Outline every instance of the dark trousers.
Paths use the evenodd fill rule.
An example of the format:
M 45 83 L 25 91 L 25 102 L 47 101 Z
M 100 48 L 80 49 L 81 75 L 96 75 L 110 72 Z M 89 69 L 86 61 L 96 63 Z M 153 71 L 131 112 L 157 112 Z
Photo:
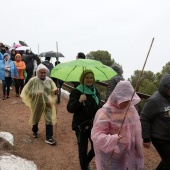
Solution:
M 54 78 L 53 80 L 58 88 L 59 92 L 58 90 L 57 100 L 58 104 L 60 103 L 61 93 L 61 89 L 64 82 L 64 81 Z
M 78 130 L 76 130 L 75 133 L 77 138 L 78 148 L 79 156 L 79 160 L 81 168 L 81 170 L 87 170 L 88 168 L 88 166 L 91 161 L 95 155 L 93 147 L 93 144 L 91 138 L 91 130 L 88 130 L 84 132 L 82 132 Z M 88 153 L 88 138 L 89 139 L 91 144 L 91 148 Z
M 16 94 L 20 94 L 24 86 L 24 79 L 14 79 L 15 87 Z
M 12 84 L 12 78 L 10 77 L 5 77 L 5 80 L 2 80 L 2 86 L 3 92 L 3 96 L 7 96 L 5 95 L 9 96 L 10 91 L 10 87 Z M 6 95 L 6 93 L 7 93 L 7 94 Z
M 25 81 L 25 85 L 33 75 L 33 68 L 29 68 L 31 69 L 26 69 L 27 76 Z
M 153 138 L 151 139 L 152 143 L 158 152 L 162 160 L 161 161 L 157 167 L 156 170 L 170 170 L 170 141 L 161 140 L 159 139 Z
M 46 139 L 51 139 L 53 135 L 53 125 L 46 125 Z M 32 126 L 32 131 L 35 133 L 37 133 L 39 129 L 38 128 L 38 123 Z

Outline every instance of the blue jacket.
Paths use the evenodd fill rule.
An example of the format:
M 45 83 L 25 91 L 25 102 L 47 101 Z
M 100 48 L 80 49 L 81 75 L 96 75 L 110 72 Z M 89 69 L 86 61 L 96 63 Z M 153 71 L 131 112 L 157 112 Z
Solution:
M 2 59 L 4 58 L 2 53 L 0 51 L 0 60 L 4 60 Z
M 10 67 L 11 78 L 14 78 L 14 74 L 15 75 L 19 78 L 18 72 L 16 67 L 13 61 L 12 60 L 8 60 L 8 64 Z M 4 70 L 5 66 L 4 56 L 3 55 L 3 60 L 0 60 L 0 80 L 5 80 L 5 68 Z

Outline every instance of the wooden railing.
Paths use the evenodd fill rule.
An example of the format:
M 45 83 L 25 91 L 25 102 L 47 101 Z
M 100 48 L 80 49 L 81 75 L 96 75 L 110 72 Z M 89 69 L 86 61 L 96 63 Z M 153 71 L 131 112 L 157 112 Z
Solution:
M 137 92 L 138 96 L 142 99 L 147 99 L 151 96 L 146 94 L 145 94 Z M 96 82 L 96 84 L 98 84 L 102 86 L 106 87 L 109 85 L 107 83 L 101 82 Z M 67 88 L 72 90 L 74 87 L 68 84 L 64 83 L 63 86 L 67 87 Z M 104 99 L 103 101 L 102 99 L 102 103 L 105 103 Z

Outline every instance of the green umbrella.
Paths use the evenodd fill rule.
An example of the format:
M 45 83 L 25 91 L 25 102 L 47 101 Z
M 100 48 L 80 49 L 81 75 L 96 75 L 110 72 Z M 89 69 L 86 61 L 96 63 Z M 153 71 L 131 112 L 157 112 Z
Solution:
M 79 82 L 79 79 L 83 71 L 83 70 L 88 69 L 92 70 L 94 73 L 96 82 L 97 81 L 104 81 L 108 80 L 117 74 L 112 68 L 107 66 L 103 64 L 99 61 L 88 59 L 78 59 L 72 61 L 61 63 L 56 66 L 51 70 L 51 74 L 50 77 L 54 77 L 62 80 L 68 82 L 73 82 L 71 81 L 78 82 Z

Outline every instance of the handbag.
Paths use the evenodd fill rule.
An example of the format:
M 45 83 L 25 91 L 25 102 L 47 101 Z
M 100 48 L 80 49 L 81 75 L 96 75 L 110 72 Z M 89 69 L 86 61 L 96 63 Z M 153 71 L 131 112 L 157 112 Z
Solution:
M 93 124 L 92 120 L 87 120 L 82 123 L 78 125 L 78 129 L 81 131 L 85 131 L 84 132 L 88 130 L 91 130 L 93 126 Z

